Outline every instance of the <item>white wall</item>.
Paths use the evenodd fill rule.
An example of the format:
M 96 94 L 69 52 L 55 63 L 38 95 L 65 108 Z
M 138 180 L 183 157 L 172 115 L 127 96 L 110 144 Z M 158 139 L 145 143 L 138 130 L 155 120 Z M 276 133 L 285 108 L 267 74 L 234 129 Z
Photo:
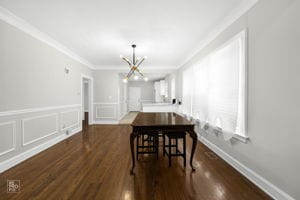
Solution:
M 119 80 L 119 70 L 93 70 L 94 84 L 94 117 L 95 123 L 117 123 L 119 116 L 119 97 L 120 93 Z
M 0 111 L 5 111 L 59 105 L 80 103 L 80 90 L 81 86 L 80 77 L 82 72 L 91 76 L 91 70 L 61 53 L 38 40 L 30 36 L 10 25 L 0 20 L 0 28 L 1 32 L 0 43 L 0 55 L 1 61 L 0 86 L 1 92 L 0 107 Z M 70 73 L 66 74 L 64 70 L 66 67 L 70 69 Z
M 94 120 L 96 124 L 114 123 L 118 123 L 119 118 L 123 116 L 121 113 L 125 114 L 125 110 L 124 113 L 120 104 L 125 103 L 121 101 L 120 93 L 125 89 L 120 86 L 124 84 L 121 79 L 125 77 L 120 77 L 120 74 L 123 74 L 129 71 L 124 65 L 124 70 L 93 70 L 94 86 Z M 176 70 L 156 70 L 155 73 L 159 73 L 166 74 L 166 73 L 175 74 Z M 149 73 L 153 73 L 153 71 L 146 69 L 141 68 L 145 74 Z M 148 94 L 145 94 L 145 98 L 152 96 Z M 123 107 L 127 107 L 124 104 Z
M 128 84 L 124 84 L 123 81 L 124 76 L 123 78 L 123 76 L 119 74 L 119 89 L 120 87 L 119 92 L 120 90 L 119 97 L 119 119 L 120 119 L 125 116 L 128 112 L 128 106 L 127 102 L 128 94 Z
M 137 87 L 141 88 L 141 101 L 144 102 L 154 102 L 155 100 L 154 82 L 152 81 L 144 82 L 146 81 L 129 81 L 128 83 L 128 87 Z
M 224 42 L 245 28 L 248 29 L 248 105 L 248 134 L 251 140 L 246 144 L 237 141 L 225 142 L 221 137 L 211 133 L 209 134 L 201 133 L 201 140 L 206 141 L 214 145 L 220 150 L 224 152 L 266 180 L 270 182 L 265 188 L 279 199 L 288 198 L 287 194 L 297 199 L 300 199 L 300 177 L 299 175 L 300 163 L 299 159 L 300 155 L 300 127 L 297 125 L 300 118 L 300 80 L 299 82 L 300 66 L 299 56 L 300 48 L 300 2 L 295 0 L 265 0 L 257 2 L 259 3 L 217 37 L 216 39 L 203 49 L 184 66 L 178 72 L 178 86 L 177 95 L 182 97 L 182 70 L 200 59 L 219 46 Z
M 41 150 L 67 137 L 66 132 L 73 133 L 78 132 L 81 128 L 81 74 L 83 73 L 90 76 L 92 72 L 89 68 L 83 65 L 55 49 L 25 33 L 19 29 L 0 20 L 0 127 L 0 172 Z M 69 68 L 69 74 L 65 73 L 65 67 Z
M 297 125 L 300 114 L 299 76 L 300 66 L 298 55 L 300 51 L 300 2 L 295 0 L 263 0 L 232 25 L 184 66 L 178 72 L 177 97 L 182 95 L 181 86 L 182 70 L 204 56 L 244 28 L 248 28 L 249 34 L 249 68 L 248 77 L 249 81 L 248 102 L 248 133 L 250 140 L 247 144 L 236 142 L 224 142 L 222 137 L 211 134 L 201 134 L 202 138 L 214 144 L 223 151 L 249 168 L 259 175 L 296 199 L 300 199 L 300 192 L 298 188 L 300 184 L 300 179 L 298 174 L 300 151 L 299 147 L 300 135 L 300 129 Z M 81 89 L 81 73 L 92 76 L 90 69 L 55 49 L 12 26 L 0 20 L 0 138 L 0 171 L 15 162 L 8 158 L 22 155 L 23 158 L 31 154 L 27 152 L 45 143 L 52 144 L 64 138 L 66 130 L 73 132 L 80 129 Z M 118 70 L 97 70 L 93 72 L 94 82 L 94 110 L 96 121 L 110 121 L 118 119 L 118 104 L 120 91 Z M 65 66 L 70 69 L 69 75 L 64 72 Z M 36 126 L 36 124 L 43 124 L 43 126 Z

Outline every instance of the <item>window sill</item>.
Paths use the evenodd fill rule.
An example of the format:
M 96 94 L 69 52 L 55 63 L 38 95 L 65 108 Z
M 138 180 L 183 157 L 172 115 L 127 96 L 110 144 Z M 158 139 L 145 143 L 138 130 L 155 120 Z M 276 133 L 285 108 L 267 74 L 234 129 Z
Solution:
M 234 133 L 233 138 L 244 143 L 248 143 L 247 142 L 249 139 L 250 138 L 246 136 L 242 136 L 240 135 L 235 134 Z

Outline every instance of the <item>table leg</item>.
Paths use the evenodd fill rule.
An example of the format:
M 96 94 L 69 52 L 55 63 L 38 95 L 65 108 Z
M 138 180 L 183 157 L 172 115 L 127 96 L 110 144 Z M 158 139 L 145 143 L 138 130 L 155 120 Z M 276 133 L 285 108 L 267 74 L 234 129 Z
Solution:
M 190 160 L 190 165 L 192 169 L 192 171 L 195 171 L 195 168 L 193 166 L 193 164 L 192 164 L 195 151 L 197 143 L 197 134 L 193 131 L 189 131 L 189 134 L 193 141 L 192 146 Z
M 130 174 L 133 175 L 134 173 L 133 171 L 135 166 L 135 162 L 134 149 L 134 139 L 136 138 L 137 134 L 137 132 L 132 132 L 130 135 L 130 145 L 131 149 L 132 161 L 132 169 L 130 170 Z

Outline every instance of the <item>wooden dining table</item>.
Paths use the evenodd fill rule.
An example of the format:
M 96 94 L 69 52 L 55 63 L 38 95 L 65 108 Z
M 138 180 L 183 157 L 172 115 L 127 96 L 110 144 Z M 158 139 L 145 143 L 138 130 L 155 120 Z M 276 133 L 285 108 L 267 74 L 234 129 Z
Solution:
M 196 170 L 193 166 L 193 159 L 197 143 L 197 135 L 194 130 L 195 124 L 180 115 L 175 113 L 165 112 L 161 112 L 149 113 L 139 112 L 135 119 L 131 124 L 132 128 L 132 132 L 130 135 L 130 143 L 132 158 L 132 167 L 130 171 L 131 174 L 134 174 L 135 162 L 134 141 L 137 136 L 140 132 L 154 131 L 158 134 L 161 130 L 162 132 L 171 131 L 183 131 L 189 134 L 192 139 L 192 145 L 190 157 L 190 166 L 194 172 Z

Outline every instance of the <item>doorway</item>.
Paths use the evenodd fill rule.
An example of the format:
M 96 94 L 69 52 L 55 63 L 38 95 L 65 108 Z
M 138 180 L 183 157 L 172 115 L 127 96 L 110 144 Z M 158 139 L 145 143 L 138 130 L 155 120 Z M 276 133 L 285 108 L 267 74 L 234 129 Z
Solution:
M 81 81 L 81 85 L 82 91 L 81 90 L 82 110 L 81 114 L 82 118 L 82 128 L 84 129 L 88 127 L 86 126 L 93 124 L 93 80 L 92 78 L 88 76 L 82 75 Z
M 140 103 L 141 95 L 141 88 L 139 87 L 129 87 L 128 98 L 128 107 L 129 111 L 141 111 L 141 101 Z
M 82 104 L 83 108 L 83 128 L 86 128 L 88 126 L 89 118 L 88 114 L 89 112 L 89 103 L 88 105 L 89 99 L 88 82 L 87 78 L 86 80 L 85 78 L 83 81 L 83 106 Z

